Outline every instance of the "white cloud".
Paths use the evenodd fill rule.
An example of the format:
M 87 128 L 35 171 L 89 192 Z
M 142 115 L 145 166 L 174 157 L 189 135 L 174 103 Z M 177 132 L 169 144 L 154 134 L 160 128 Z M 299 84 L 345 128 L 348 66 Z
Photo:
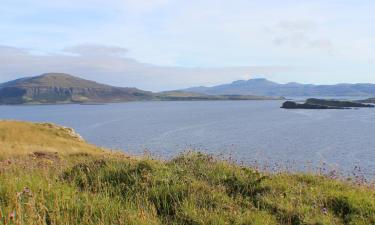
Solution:
M 276 36 L 273 41 L 276 46 L 281 47 L 288 47 L 304 51 L 307 49 L 315 50 L 319 50 L 326 53 L 330 53 L 330 54 L 334 52 L 334 46 L 333 42 L 329 38 L 325 37 L 320 34 L 318 24 L 313 21 L 309 20 L 299 20 L 295 21 L 281 21 L 275 26 L 267 29 Z M 301 51 L 298 52 L 301 54 Z
M 41 54 L 35 55 L 26 50 L 4 46 L 0 46 L 0 81 L 5 81 L 16 78 L 20 76 L 28 76 L 41 74 L 47 72 L 62 72 L 69 73 L 97 81 L 120 86 L 134 86 L 148 90 L 163 90 L 183 88 L 200 85 L 210 85 L 228 82 L 238 79 L 249 78 L 256 75 L 268 75 L 279 72 L 292 70 L 289 68 L 280 66 L 248 67 L 208 68 L 163 67 L 139 62 L 131 58 L 123 56 L 128 51 L 122 48 L 109 46 L 91 45 L 85 45 L 70 47 L 63 50 L 67 53 L 53 54 Z
M 314 83 L 329 82 L 374 81 L 375 68 L 372 63 L 375 59 L 375 32 L 373 28 L 375 2 L 367 0 L 360 1 L 352 0 L 339 1 L 335 0 L 318 0 L 314 1 L 288 0 L 283 1 L 275 0 L 254 1 L 244 0 L 188 0 L 75 0 L 48 1 L 44 0 L 2 0 L 0 7 L 0 44 L 29 49 L 40 54 L 46 51 L 49 58 L 30 54 L 18 58 L 27 58 L 26 62 L 38 60 L 45 60 L 65 70 L 79 67 L 82 74 L 86 72 L 84 66 L 91 73 L 92 60 L 97 60 L 95 71 L 109 70 L 124 71 L 123 65 L 126 58 L 127 68 L 136 67 L 140 64 L 148 68 L 152 66 L 155 70 L 167 69 L 159 74 L 170 73 L 170 68 L 193 67 L 203 67 L 247 68 L 253 65 L 268 67 L 267 65 L 281 65 L 289 67 L 303 67 L 316 68 L 325 73 L 289 72 L 269 74 L 278 81 L 293 81 Z M 155 89 L 168 86 L 189 86 L 198 83 L 218 83 L 244 76 L 249 73 L 237 72 L 230 75 L 211 76 L 211 81 L 205 76 L 174 76 L 163 84 L 156 82 Z M 119 78 L 123 84 L 139 84 L 141 76 L 129 75 L 134 73 L 127 72 L 125 78 Z M 93 56 L 93 46 L 61 50 L 66 46 L 74 46 L 83 43 L 100 43 Z M 103 46 L 112 46 L 129 47 L 130 51 L 119 49 L 103 49 Z M 60 62 L 51 60 L 51 56 L 60 58 L 74 65 L 64 65 Z M 151 76 L 143 81 L 149 87 L 153 81 Z M 100 77 L 112 77 L 108 81 L 115 81 L 115 76 L 105 74 Z M 100 55 L 109 55 L 113 56 L 98 60 Z M 10 71 L 14 75 L 20 70 Z M 23 74 L 36 74 L 27 71 Z M 119 73 L 117 77 L 125 76 Z
M 83 56 L 119 56 L 123 55 L 129 51 L 125 48 L 109 46 L 98 45 L 88 44 L 83 44 L 85 45 L 81 45 L 69 47 L 63 49 L 63 52 L 71 53 Z

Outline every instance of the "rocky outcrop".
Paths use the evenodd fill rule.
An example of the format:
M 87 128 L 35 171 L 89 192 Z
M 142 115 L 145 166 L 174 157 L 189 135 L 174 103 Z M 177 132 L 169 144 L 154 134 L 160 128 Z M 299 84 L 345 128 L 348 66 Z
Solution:
M 84 138 L 80 135 L 73 129 L 68 127 L 61 126 L 51 123 L 36 123 L 43 127 L 45 127 L 49 129 L 57 131 L 61 131 L 67 137 L 75 140 L 81 142 L 85 142 Z

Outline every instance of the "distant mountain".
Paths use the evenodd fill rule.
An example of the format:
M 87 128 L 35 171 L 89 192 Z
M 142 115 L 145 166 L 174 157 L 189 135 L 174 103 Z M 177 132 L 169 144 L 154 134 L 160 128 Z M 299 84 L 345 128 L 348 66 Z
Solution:
M 343 96 L 375 96 L 375 84 L 348 84 L 326 85 L 318 85 L 294 83 L 281 84 L 264 79 L 251 79 L 249 80 L 243 80 L 235 81 L 229 84 L 225 84 L 211 87 L 194 87 L 182 90 L 183 91 L 214 95 L 243 95 L 278 96 L 292 97 L 305 96 L 330 96 L 334 97 Z
M 67 103 L 90 103 L 117 102 L 140 100 L 149 100 L 153 98 L 153 94 L 150 92 L 144 91 L 134 88 L 129 88 L 115 87 L 108 85 L 101 84 L 91 81 L 72 76 L 72 75 L 60 73 L 49 73 L 38 76 L 23 78 L 1 84 L 0 85 L 0 104 L 44 104 Z

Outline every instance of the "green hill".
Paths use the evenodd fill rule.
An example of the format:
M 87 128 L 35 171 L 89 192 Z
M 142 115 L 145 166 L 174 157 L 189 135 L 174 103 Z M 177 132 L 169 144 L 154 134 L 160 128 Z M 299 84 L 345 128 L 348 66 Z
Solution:
M 375 224 L 375 190 L 371 185 L 358 180 L 346 181 L 326 175 L 278 172 L 274 174 L 263 172 L 250 167 L 238 165 L 230 161 L 217 159 L 209 155 L 193 152 L 182 154 L 169 161 L 156 160 L 148 157 L 130 157 L 126 155 L 103 150 L 88 144 L 70 129 L 50 124 L 38 124 L 10 121 L 0 121 L 0 224 L 78 224 L 175 225 L 179 224 L 190 225 L 227 225 L 265 225 L 269 224 L 306 225 L 330 224 L 335 225 L 368 225 Z
M 134 88 L 129 88 L 115 87 L 83 79 L 66 74 L 58 73 L 49 73 L 34 77 L 23 78 L 1 84 L 0 85 L 0 104 L 42 104 L 71 103 L 99 103 L 118 102 L 142 100 L 149 100 L 153 98 L 152 93 Z

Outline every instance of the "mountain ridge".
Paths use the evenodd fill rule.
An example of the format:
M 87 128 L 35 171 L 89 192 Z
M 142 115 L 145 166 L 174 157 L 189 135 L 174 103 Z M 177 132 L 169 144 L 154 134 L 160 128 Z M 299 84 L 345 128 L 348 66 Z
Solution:
M 180 90 L 183 91 L 194 92 L 204 94 L 227 95 L 250 95 L 273 96 L 295 97 L 318 96 L 375 96 L 375 84 L 367 83 L 358 83 L 354 84 L 344 83 L 332 85 L 303 84 L 295 82 L 291 82 L 284 84 L 271 81 L 264 78 L 255 78 L 257 79 L 243 80 L 238 80 L 227 84 L 223 84 L 210 87 L 198 86 Z

